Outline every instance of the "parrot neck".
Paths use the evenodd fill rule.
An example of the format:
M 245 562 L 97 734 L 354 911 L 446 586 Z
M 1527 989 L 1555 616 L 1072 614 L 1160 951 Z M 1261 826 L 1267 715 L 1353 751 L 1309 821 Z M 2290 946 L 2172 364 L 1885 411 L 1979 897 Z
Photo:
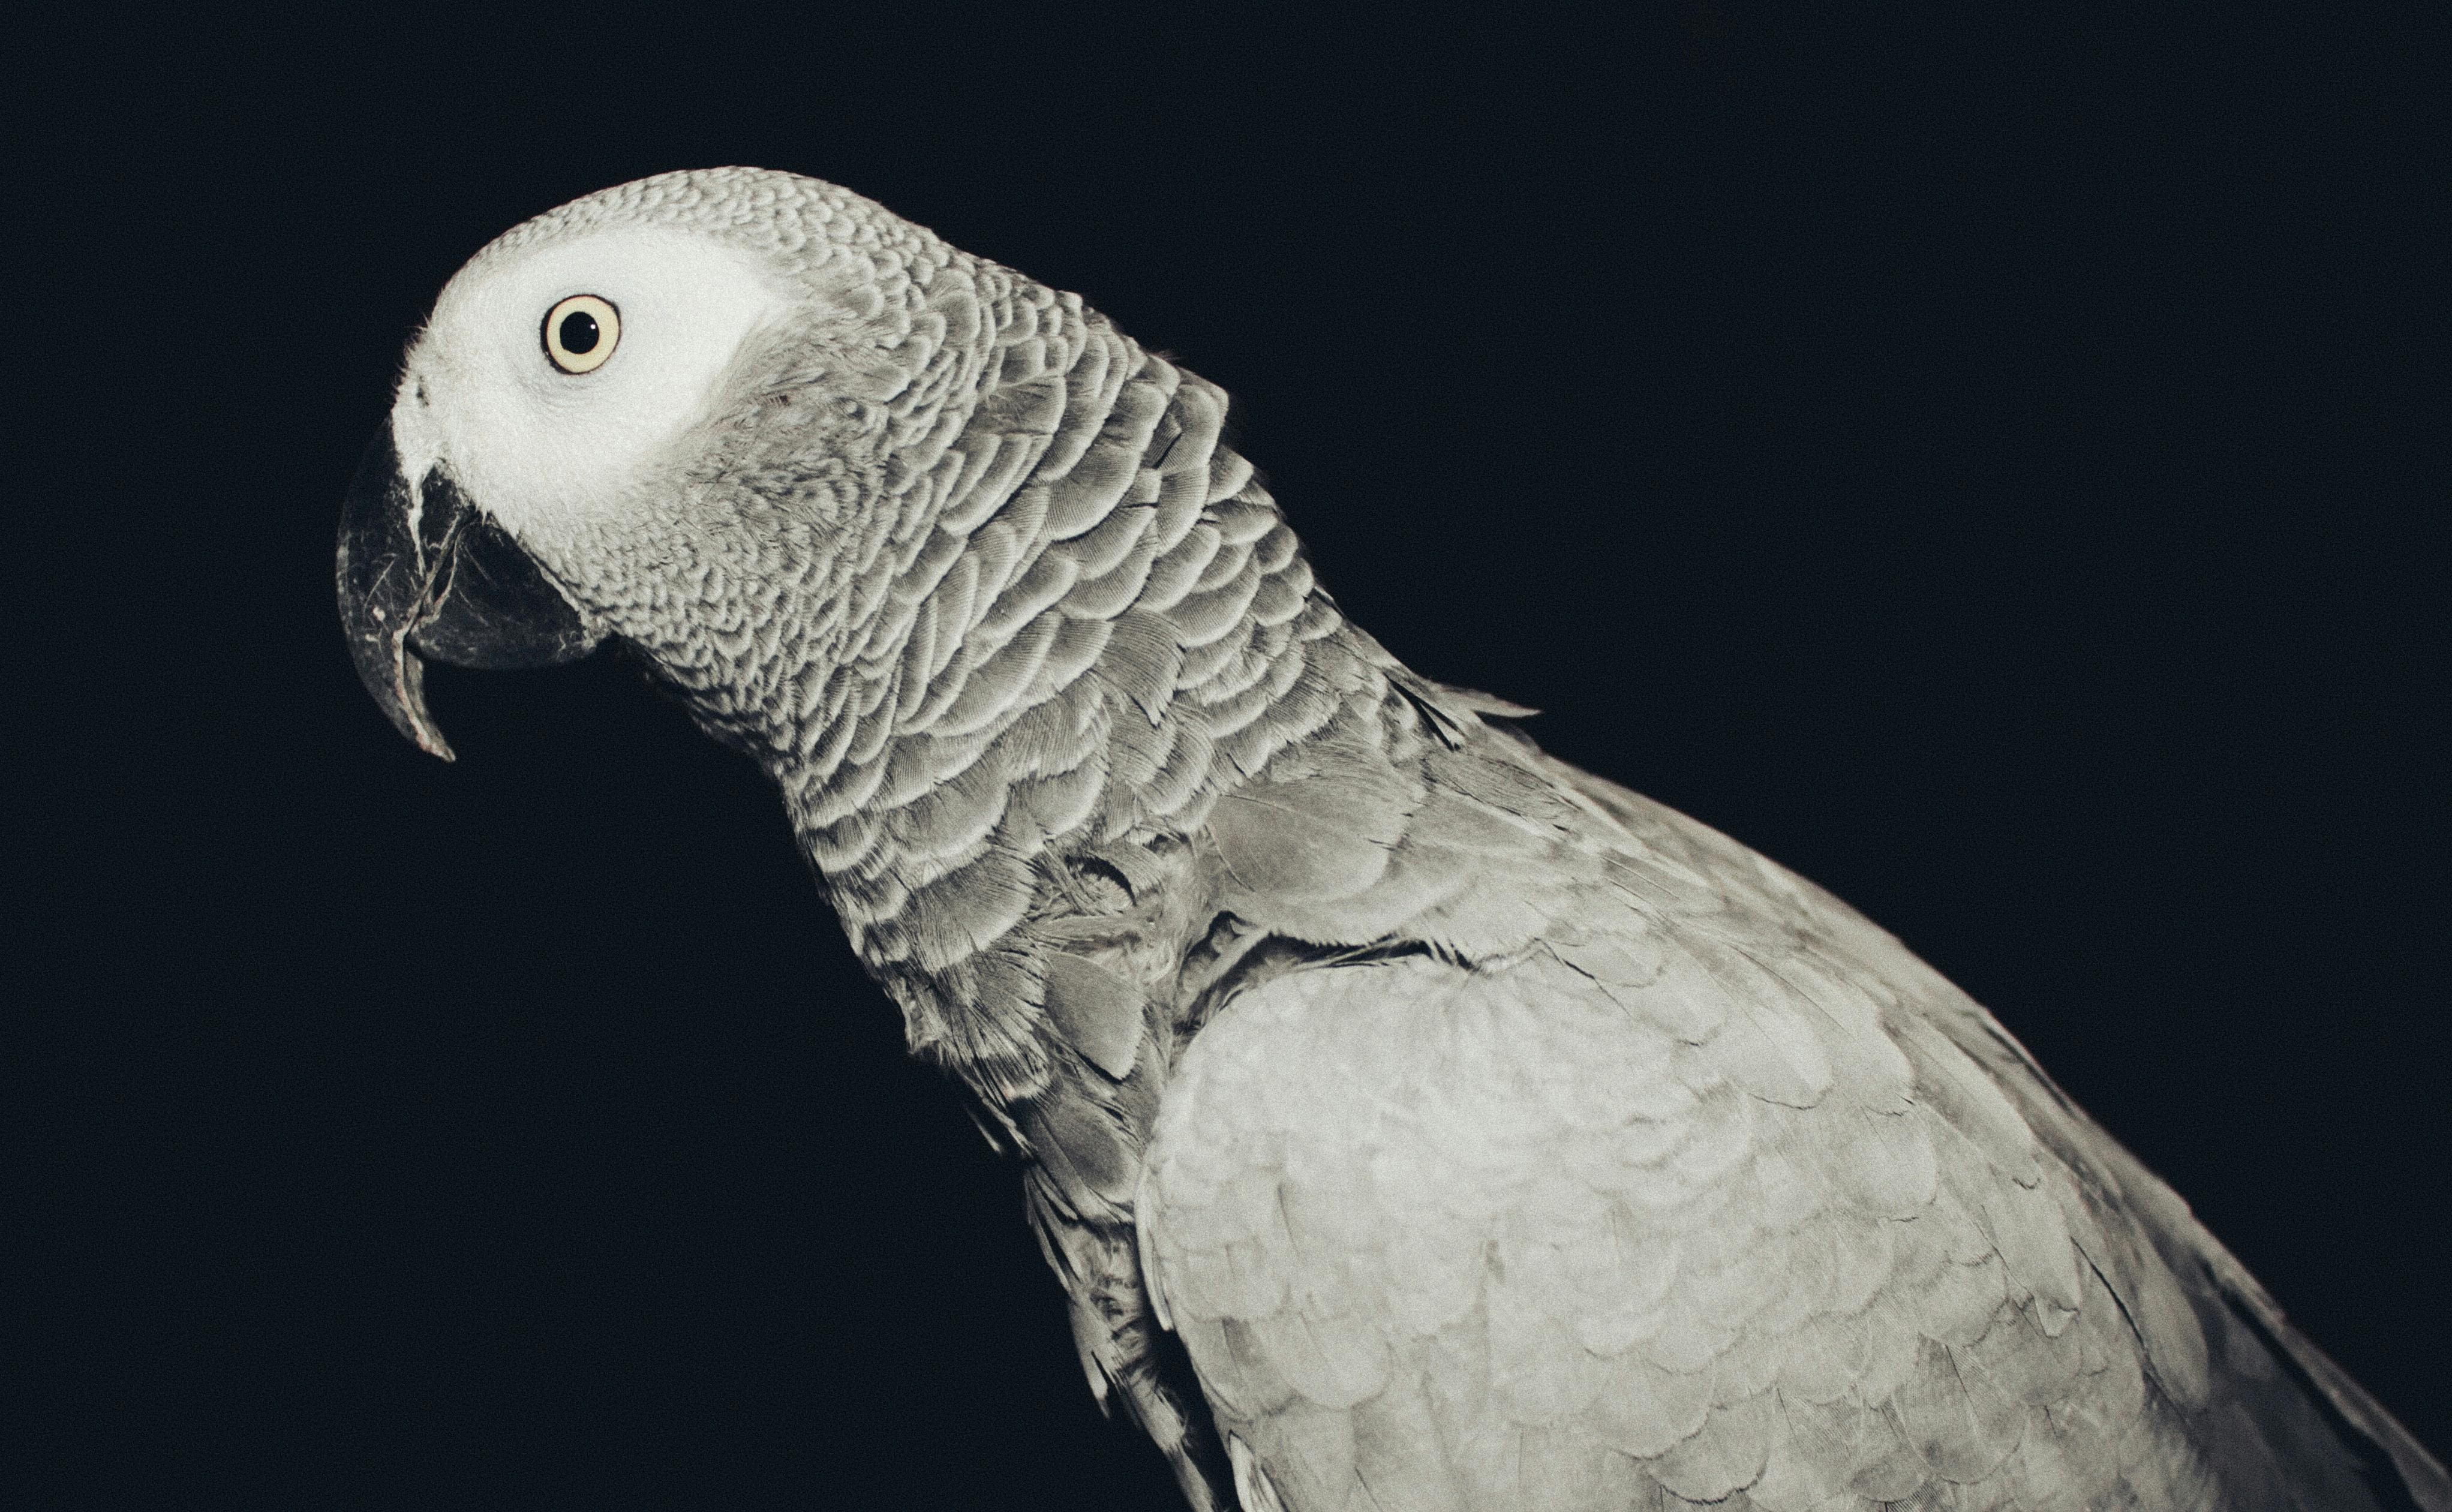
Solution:
M 948 1067 L 995 1109 L 1037 1106 L 1087 1066 L 1132 1070 L 1142 1028 L 1185 1011 L 1180 971 L 1218 913 L 1210 815 L 1225 793 L 1298 769 L 1328 743 L 1345 766 L 1473 716 L 1435 710 L 1441 697 L 1348 622 L 1315 582 L 1296 539 L 1248 462 L 1222 440 L 1224 392 L 1124 338 L 1072 299 L 1038 291 L 1027 321 L 1011 311 L 958 361 L 994 378 L 975 387 L 918 372 L 893 393 L 972 397 L 877 422 L 869 434 L 904 438 L 866 455 L 841 433 L 799 430 L 844 413 L 797 403 L 739 433 L 776 455 L 746 454 L 677 508 L 694 525 L 657 534 L 662 579 L 689 582 L 709 600 L 686 634 L 670 635 L 651 603 L 616 627 L 649 650 L 710 733 L 755 755 L 779 783 L 801 843 L 865 965 L 903 1010 L 914 1051 Z M 823 503 L 828 489 L 864 501 L 840 511 Z
M 766 750 L 801 842 L 863 961 L 903 1008 L 914 1051 L 947 1064 L 998 1107 L 1038 1095 L 1068 1054 L 1045 1014 L 1048 972 L 1068 923 L 1099 899 L 1131 901 L 1165 869 L 1180 870 L 1216 798 L 1333 722 L 1386 699 L 1393 662 L 1318 590 L 1296 540 L 1248 462 L 1220 441 L 1224 393 L 1093 322 L 1080 326 L 1067 365 L 1006 378 L 936 456 L 908 465 L 958 468 L 966 479 L 916 539 L 882 539 L 860 551 L 892 570 L 845 586 L 838 642 L 770 681 L 800 715 Z M 1161 972 L 1208 921 L 1187 906 L 1137 922 L 1142 974 Z M 1051 429 L 1016 434 L 1017 419 L 1045 414 L 1027 394 L 1058 410 Z M 1183 905 L 1189 883 L 1157 889 Z

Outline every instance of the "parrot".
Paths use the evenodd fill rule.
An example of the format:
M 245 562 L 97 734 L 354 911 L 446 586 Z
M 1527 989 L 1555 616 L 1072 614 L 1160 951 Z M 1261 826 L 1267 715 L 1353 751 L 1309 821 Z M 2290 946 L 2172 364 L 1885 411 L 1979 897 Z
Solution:
M 545 667 L 610 643 L 638 658 L 708 735 L 759 763 L 857 956 L 1019 1176 L 1093 1396 L 1147 1432 L 1193 1508 L 1271 1512 L 2192 1508 L 2452 1510 L 2444 1468 L 2285 1315 L 2176 1194 L 2078 1108 L 1988 1011 L 1839 899 L 1699 822 L 1546 754 L 1522 729 L 1533 710 L 1415 673 L 1340 612 L 1255 466 L 1227 439 L 1228 396 L 1087 305 L 824 181 L 727 167 L 664 173 L 585 196 L 504 232 L 450 279 L 408 345 L 390 408 L 346 492 L 335 558 L 340 620 L 360 679 L 399 732 L 446 760 L 423 667 Z

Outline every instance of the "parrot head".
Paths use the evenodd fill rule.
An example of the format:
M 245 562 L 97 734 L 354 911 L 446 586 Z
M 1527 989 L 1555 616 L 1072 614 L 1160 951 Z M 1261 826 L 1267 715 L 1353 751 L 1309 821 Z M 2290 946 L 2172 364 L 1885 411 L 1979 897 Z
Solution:
M 392 723 L 428 753 L 449 755 L 422 692 L 424 658 L 480 668 L 551 665 L 611 640 L 638 654 L 712 736 L 761 761 L 855 947 L 911 1015 L 913 1034 L 1007 1102 L 1050 1074 L 1027 1015 L 1045 994 L 1051 945 L 1024 922 L 1077 895 L 1113 896 L 1089 851 L 1139 833 L 1179 865 L 1219 795 L 1314 739 L 1371 747 L 1411 717 L 1384 707 L 1406 671 L 1335 608 L 1260 478 L 1224 438 L 1227 396 L 1067 295 L 957 248 L 845 189 L 788 174 L 725 167 L 664 175 L 591 195 L 513 228 L 452 278 L 407 353 L 392 407 L 347 497 L 337 547 L 340 612 L 358 672 Z M 1417 677 L 1404 683 L 1452 737 L 1473 715 Z
M 489 669 L 568 661 L 614 637 L 642 651 L 716 731 L 754 744 L 785 739 L 793 702 L 778 686 L 825 660 L 875 607 L 846 600 L 889 537 L 909 537 L 943 497 L 916 470 L 939 422 L 971 412 L 995 376 L 981 371 L 981 300 L 1027 282 L 966 255 L 848 190 L 787 174 L 735 168 L 668 174 L 588 196 L 517 227 L 482 250 L 448 283 L 407 351 L 389 418 L 367 450 L 345 506 L 336 562 L 342 619 L 360 677 L 397 728 L 431 755 L 451 758 L 424 697 L 422 658 Z

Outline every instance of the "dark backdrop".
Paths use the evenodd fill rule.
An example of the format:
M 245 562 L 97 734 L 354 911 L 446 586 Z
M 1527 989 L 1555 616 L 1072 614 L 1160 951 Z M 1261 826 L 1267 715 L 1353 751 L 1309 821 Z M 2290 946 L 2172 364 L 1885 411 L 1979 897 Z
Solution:
M 13 292 L 25 403 L 8 557 L 23 882 L 7 1100 L 10 1238 L 34 1273 L 10 1305 L 34 1341 L 10 1357 L 9 1457 L 48 1474 L 82 1456 L 279 1465 L 249 1505 L 381 1501 L 392 1454 L 477 1467 L 448 1505 L 1167 1506 L 1157 1457 L 1093 1410 L 1014 1186 L 851 962 L 761 780 L 610 657 L 553 674 L 433 677 L 456 767 L 411 751 L 355 686 L 330 603 L 330 525 L 407 333 L 452 269 L 497 230 L 565 199 L 654 170 L 742 161 L 824 176 L 1089 301 L 1238 396 L 1243 437 L 1350 612 L 1421 670 L 1542 707 L 1536 736 L 1829 884 L 1987 1001 L 2074 1094 L 2179 1188 L 2311 1332 L 2440 1449 L 2449 1445 L 2441 745 L 2435 560 L 2419 528 L 2443 506 L 2441 467 L 2409 460 L 2441 344 L 2420 346 L 2418 230 L 2421 42 L 2331 7 L 2317 20 L 1937 25 L 1688 4 L 1556 30 L 1516 14 L 1470 31 L 1427 13 L 1337 37 L 1292 21 L 1065 28 L 1024 14 L 680 21 L 645 35 L 604 19 L 164 34 L 148 23 L 28 48 L 44 125 L 12 170 L 35 259 Z

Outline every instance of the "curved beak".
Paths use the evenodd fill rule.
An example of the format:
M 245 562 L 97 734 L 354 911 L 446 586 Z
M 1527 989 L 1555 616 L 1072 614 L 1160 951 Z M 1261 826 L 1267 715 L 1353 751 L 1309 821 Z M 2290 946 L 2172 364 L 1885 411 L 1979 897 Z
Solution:
M 439 464 L 413 483 L 402 474 L 388 422 L 370 443 L 347 495 L 338 532 L 336 576 L 341 619 L 360 678 L 394 726 L 422 749 L 447 761 L 454 757 L 425 704 L 421 653 L 456 665 L 491 669 L 536 667 L 565 662 L 586 654 L 602 638 L 556 584 L 508 534 L 466 500 Z

